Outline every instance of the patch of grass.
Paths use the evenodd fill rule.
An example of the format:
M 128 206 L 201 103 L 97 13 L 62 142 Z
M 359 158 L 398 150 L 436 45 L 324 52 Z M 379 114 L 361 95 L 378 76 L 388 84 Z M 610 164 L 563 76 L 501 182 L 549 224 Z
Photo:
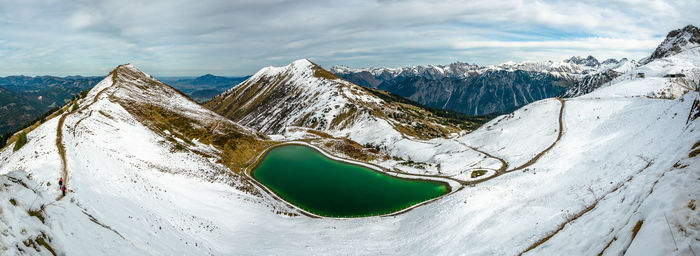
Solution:
M 472 171 L 470 177 L 473 178 L 477 178 L 477 177 L 485 175 L 488 172 L 485 170 L 475 170 L 477 171 Z
M 700 141 L 696 142 L 691 148 L 691 150 L 694 149 L 698 148 L 699 146 L 700 148 Z
M 612 243 L 617 240 L 617 237 L 613 237 L 613 239 L 609 241 L 607 245 L 600 251 L 602 252 L 599 252 L 598 256 L 602 256 L 605 251 L 606 250 L 607 250 Z
M 187 148 L 185 147 L 181 144 L 175 139 L 173 137 L 169 137 L 166 139 L 174 145 L 174 150 L 177 151 L 186 151 Z
M 54 249 L 47 243 L 45 239 L 51 240 L 42 232 L 41 236 L 37 236 L 35 239 L 36 243 L 42 246 L 48 250 L 51 254 L 55 256 L 57 255 Z
M 310 133 L 318 136 L 322 138 L 334 138 L 334 137 L 324 132 L 311 129 L 305 131 L 308 133 Z
M 14 151 L 16 151 L 23 147 L 27 142 L 27 136 L 25 132 L 23 130 L 18 136 L 17 141 L 16 139 L 15 144 L 13 150 Z
M 338 79 L 338 77 L 332 73 L 324 69 L 319 67 L 319 66 L 312 62 L 313 66 L 314 73 L 314 77 L 321 78 L 323 78 L 331 80 Z
M 23 241 L 23 244 L 27 247 L 31 247 L 35 249 L 36 251 L 40 251 L 39 247 L 37 246 L 41 246 L 48 250 L 53 256 L 57 255 L 54 249 L 47 243 L 45 239 L 48 239 L 46 235 L 42 232 L 40 236 L 37 236 L 34 240 L 30 239 Z
M 698 155 L 699 153 L 700 155 L 700 149 L 696 149 L 696 150 L 691 151 L 688 156 L 690 157 L 688 158 L 692 158 Z
M 311 112 L 308 112 L 310 113 L 305 114 L 302 118 L 297 120 L 294 124 L 294 126 L 304 126 L 304 125 L 309 118 L 315 113 Z
M 169 131 L 171 135 L 176 137 L 189 144 L 193 145 L 192 140 L 198 139 L 202 144 L 209 144 L 221 151 L 220 160 L 222 164 L 226 166 L 235 173 L 239 173 L 260 153 L 268 146 L 274 144 L 274 142 L 268 141 L 257 135 L 245 133 L 233 124 L 227 122 L 213 123 L 200 123 L 200 121 L 189 118 L 155 105 L 139 106 L 135 104 L 122 104 L 122 106 L 135 116 L 148 127 L 154 131 L 163 135 L 167 136 L 163 131 Z M 176 149 L 181 150 L 187 150 L 184 146 L 176 143 Z M 171 142 L 175 139 L 170 138 Z
M 351 106 L 353 107 L 349 107 L 348 110 L 341 113 L 336 116 L 332 121 L 330 127 L 331 128 L 337 127 L 339 124 L 345 122 L 341 128 L 340 126 L 341 129 L 347 127 L 348 123 L 347 121 L 349 120 L 353 120 L 352 118 L 355 114 L 357 112 L 357 108 L 352 105 Z
M 643 220 L 639 220 L 636 224 L 632 231 L 632 240 L 634 240 L 634 239 L 640 230 L 643 224 Z
M 184 151 L 187 149 L 179 143 L 176 143 L 175 146 L 175 150 L 180 151 Z
M 213 145 L 222 151 L 221 156 L 222 163 L 236 173 L 240 173 L 250 162 L 252 160 L 268 146 L 274 144 L 273 142 L 259 140 L 249 137 L 223 136 L 225 137 L 218 138 Z
M 35 244 L 34 240 L 30 239 L 26 239 L 28 240 L 24 240 L 23 243 L 26 247 L 31 247 L 38 251 L 39 250 L 36 244 Z
M 106 117 L 110 119 L 115 119 L 110 115 L 101 110 L 98 110 L 99 113 Z
M 44 208 L 43 204 L 38 210 L 33 210 L 29 209 L 28 212 L 29 216 L 32 216 L 37 218 L 43 223 L 45 223 L 45 219 L 42 213 L 44 209 Z
M 17 203 L 16 203 L 15 199 L 9 199 L 9 202 L 14 206 L 16 206 Z
M 367 162 L 375 160 L 380 156 L 376 150 L 366 148 L 356 142 L 346 138 L 335 138 L 324 143 L 324 147 L 330 151 L 333 152 L 333 151 L 343 153 L 348 157 L 357 160 Z

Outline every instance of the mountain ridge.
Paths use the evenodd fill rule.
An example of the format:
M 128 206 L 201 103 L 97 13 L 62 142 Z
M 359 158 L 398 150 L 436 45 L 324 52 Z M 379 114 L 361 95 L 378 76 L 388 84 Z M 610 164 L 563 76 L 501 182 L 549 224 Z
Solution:
M 405 135 L 419 138 L 444 137 L 459 130 L 458 126 L 469 129 L 475 129 L 479 124 L 470 122 L 449 121 L 420 108 L 397 102 L 388 103 L 361 87 L 341 79 L 320 67 L 307 59 L 301 59 L 282 67 L 265 67 L 243 83 L 221 94 L 204 105 L 210 109 L 244 125 L 252 127 L 267 134 L 282 133 L 287 127 L 299 126 L 318 130 L 339 137 L 347 137 L 362 144 L 369 143 L 380 143 L 385 140 L 393 140 Z M 388 137 L 375 138 L 365 129 L 387 129 L 395 132 Z
M 595 83 L 590 79 L 604 73 L 610 76 L 615 76 L 614 70 L 627 69 L 631 62 L 625 59 L 620 60 L 610 59 L 601 63 L 591 55 L 585 58 L 574 56 L 559 62 L 548 61 L 538 62 L 531 61 L 519 62 L 508 62 L 493 66 L 481 66 L 459 62 L 446 65 L 434 65 L 399 68 L 380 68 L 354 69 L 338 66 L 332 67 L 331 71 L 342 78 L 359 85 L 388 91 L 428 106 L 451 110 L 474 115 L 504 112 L 540 99 L 561 96 L 570 97 L 592 89 L 581 89 L 585 87 L 597 86 L 608 81 L 600 81 L 606 77 L 597 78 Z
M 683 50 L 693 47 L 697 48 L 700 44 L 700 28 L 693 25 L 688 25 L 683 28 L 670 31 L 664 40 L 649 57 L 642 60 L 645 64 L 657 59 L 670 56 L 677 54 Z

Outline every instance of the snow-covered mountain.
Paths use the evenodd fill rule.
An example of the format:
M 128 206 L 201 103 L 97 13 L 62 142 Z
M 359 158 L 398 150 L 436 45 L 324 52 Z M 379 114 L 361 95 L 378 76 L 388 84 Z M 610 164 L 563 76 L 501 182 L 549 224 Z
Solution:
M 122 65 L 115 69 L 89 92 L 86 97 L 76 102 L 78 108 L 73 110 L 69 103 L 63 113 L 28 132 L 28 143 L 15 152 L 9 146 L 0 152 L 0 171 L 13 186 L 8 193 L 3 191 L 3 216 L 0 225 L 5 234 L 0 241 L 2 254 L 49 254 L 41 243 L 45 243 L 57 253 L 70 255 L 119 254 L 205 254 L 211 251 L 213 245 L 205 245 L 204 239 L 214 239 L 219 229 L 200 217 L 196 212 L 224 209 L 210 206 L 211 201 L 200 201 L 199 196 L 208 194 L 210 200 L 220 196 L 233 198 L 229 207 L 236 209 L 259 199 L 260 195 L 247 178 L 239 174 L 242 167 L 268 144 L 265 136 L 236 124 L 202 107 L 174 89 L 158 81 L 129 65 Z M 65 179 L 70 192 L 66 198 L 58 197 L 58 177 Z M 203 235 L 186 234 L 195 229 Z
M 643 63 L 647 63 L 657 59 L 674 55 L 686 50 L 690 50 L 691 51 L 700 47 L 700 28 L 690 25 L 689 25 L 681 29 L 674 30 L 668 33 L 665 39 L 648 58 L 641 61 Z
M 594 56 L 589 56 L 585 58 L 578 56 L 572 56 L 571 58 L 560 61 L 538 61 L 508 62 L 497 65 L 487 66 L 481 66 L 473 64 L 458 62 L 447 65 L 434 65 L 392 68 L 375 67 L 371 68 L 362 68 L 356 69 L 343 66 L 335 66 L 330 69 L 331 72 L 338 75 L 343 75 L 366 72 L 379 79 L 418 76 L 429 78 L 437 80 L 445 77 L 462 78 L 483 74 L 488 71 L 498 71 L 502 70 L 511 71 L 517 70 L 543 72 L 551 73 L 555 76 L 560 77 L 573 77 L 579 75 L 584 75 L 597 72 L 601 70 L 616 68 L 620 62 L 626 62 L 627 59 L 616 60 L 614 59 L 608 59 L 601 63 Z M 375 87 L 379 85 L 375 83 L 370 86 Z
M 595 68 L 599 67 L 601 64 L 596 58 L 590 55 L 589 56 L 585 58 L 581 58 L 580 56 L 574 56 L 570 58 L 563 61 L 562 62 L 575 64 L 581 66 Z M 608 63 L 613 62 L 617 62 L 617 60 L 611 59 L 613 60 L 608 60 Z
M 466 129 L 471 125 L 478 128 L 478 124 L 454 122 L 418 107 L 381 98 L 383 92 L 373 91 L 340 79 L 334 75 L 306 59 L 301 59 L 283 67 L 265 67 L 247 80 L 210 101 L 204 105 L 210 109 L 241 124 L 268 134 L 279 134 L 291 127 L 306 127 L 327 133 L 335 137 L 347 137 L 362 144 L 395 141 L 404 137 L 419 138 L 445 137 L 451 133 L 459 131 L 459 126 Z
M 470 133 L 463 132 L 427 139 L 410 136 L 393 137 L 400 128 L 372 129 L 369 125 L 391 124 L 399 119 L 357 114 L 341 120 L 349 124 L 332 126 L 333 119 L 316 102 L 322 102 L 335 112 L 335 103 L 361 104 L 372 113 L 374 104 L 392 114 L 395 109 L 374 93 L 337 79 L 304 59 L 285 67 L 264 69 L 245 83 L 221 96 L 213 106 L 240 110 L 246 115 L 265 124 L 248 129 L 198 105 L 171 88 L 128 65 L 118 67 L 83 98 L 75 111 L 65 105 L 65 112 L 28 131 L 28 143 L 15 152 L 10 145 L 0 151 L 0 244 L 1 254 L 56 255 L 306 255 L 323 254 L 460 255 L 687 255 L 700 250 L 700 182 L 700 94 L 689 86 L 700 74 L 700 50 L 689 48 L 632 69 L 588 94 L 571 98 L 538 100 L 506 115 L 499 116 Z M 304 120 L 305 108 L 320 110 L 327 123 L 316 127 L 332 135 L 361 139 L 362 126 L 370 130 L 372 138 L 396 138 L 376 141 L 380 150 L 389 156 L 367 159 L 391 174 L 444 180 L 452 186 L 451 193 L 435 201 L 394 216 L 342 219 L 309 217 L 267 193 L 240 170 L 269 145 L 283 141 L 303 139 L 319 146 L 333 138 L 310 129 L 314 122 L 299 122 L 308 128 L 290 128 L 291 120 Z M 67 179 L 69 194 L 59 198 L 56 181 L 60 175 Z M 686 78 L 664 78 L 666 74 L 683 72 Z M 289 108 L 266 99 L 291 102 Z M 472 178 L 472 172 L 486 170 L 485 175 Z M 644 71 L 646 79 L 627 75 Z
M 585 58 L 575 56 L 562 61 L 543 61 L 508 62 L 493 66 L 481 66 L 460 62 L 447 65 L 434 65 L 397 68 L 377 68 L 353 69 L 342 66 L 331 67 L 330 71 L 344 79 L 362 86 L 388 91 L 432 107 L 452 110 L 475 115 L 505 112 L 537 100 L 563 95 L 568 96 L 576 96 L 580 93 L 591 91 L 606 82 L 608 77 L 614 77 L 636 65 L 635 61 L 609 59 L 601 63 L 591 55 Z

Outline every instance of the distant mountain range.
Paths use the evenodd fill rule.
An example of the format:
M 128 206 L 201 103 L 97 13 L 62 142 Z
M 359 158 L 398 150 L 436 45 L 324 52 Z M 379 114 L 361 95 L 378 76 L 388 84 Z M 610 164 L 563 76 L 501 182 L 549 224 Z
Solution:
M 0 134 L 13 130 L 34 119 L 50 109 L 62 105 L 67 102 L 73 97 L 83 91 L 91 88 L 103 78 L 99 77 L 93 77 L 71 76 L 66 77 L 44 76 L 37 76 L 33 77 L 25 76 L 10 76 L 6 77 L 0 77 Z
M 218 76 L 207 74 L 206 75 L 194 78 L 170 77 L 164 77 L 159 79 L 162 81 L 181 91 L 199 103 L 205 102 L 213 98 L 217 95 L 244 81 L 251 76 L 239 77 L 228 77 Z
M 531 102 L 550 97 L 574 97 L 589 93 L 627 72 L 654 60 L 664 58 L 695 47 L 700 43 L 700 29 L 691 25 L 669 32 L 666 38 L 649 57 L 636 61 L 625 58 L 600 61 L 593 56 L 583 57 L 575 56 L 561 61 L 525 62 L 508 62 L 494 66 L 482 66 L 459 62 L 446 65 L 434 65 L 394 68 L 365 68 L 355 69 L 342 66 L 331 67 L 330 71 L 343 79 L 362 86 L 384 90 L 428 106 L 475 115 L 506 113 Z
M 479 115 L 509 112 L 516 108 L 541 99 L 560 96 L 572 97 L 589 92 L 637 65 L 635 61 L 610 59 L 601 62 L 592 56 L 584 57 L 575 56 L 559 62 L 550 61 L 540 62 L 527 61 L 518 63 L 508 62 L 495 66 L 482 66 L 459 62 L 446 65 L 435 65 L 395 68 L 374 68 L 354 69 L 342 66 L 331 67 L 330 71 L 344 79 L 362 86 L 385 90 L 428 106 L 461 112 L 473 115 Z

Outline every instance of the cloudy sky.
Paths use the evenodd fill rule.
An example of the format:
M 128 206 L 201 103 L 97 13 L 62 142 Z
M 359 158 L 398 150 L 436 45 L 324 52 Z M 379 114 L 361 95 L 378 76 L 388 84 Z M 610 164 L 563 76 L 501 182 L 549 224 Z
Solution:
M 386 66 L 391 67 L 449 63 L 459 61 L 484 65 L 497 64 L 511 60 L 560 60 L 573 55 L 592 55 L 600 59 L 625 57 L 637 59 L 649 55 L 670 30 L 680 28 L 688 24 L 700 25 L 700 1 L 611 0 L 591 1 L 532 1 L 528 0 L 412 1 L 389 0 L 367 1 L 246 0 L 228 1 L 193 0 L 159 0 L 141 1 L 119 0 L 92 1 L 28 0 L 0 0 L 0 76 L 17 74 L 34 75 L 104 75 L 118 64 L 131 63 L 151 74 L 158 76 L 183 76 L 209 73 L 229 76 L 251 74 L 265 66 L 286 64 L 296 59 L 307 58 L 325 67 L 344 65 L 352 67 Z

